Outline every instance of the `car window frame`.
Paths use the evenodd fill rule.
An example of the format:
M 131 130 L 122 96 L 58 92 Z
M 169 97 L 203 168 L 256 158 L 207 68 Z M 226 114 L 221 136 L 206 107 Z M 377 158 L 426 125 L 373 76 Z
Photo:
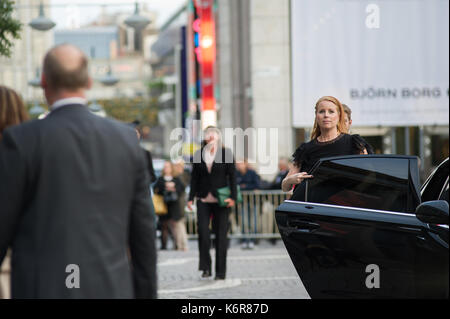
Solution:
M 390 211 L 393 212 L 403 213 L 405 214 L 414 215 L 417 207 L 421 202 L 421 195 L 419 187 L 418 172 L 418 168 L 416 174 L 412 174 L 412 169 L 411 164 L 415 162 L 417 163 L 418 159 L 416 156 L 400 155 L 376 155 L 372 154 L 370 155 L 360 155 L 338 156 L 323 158 L 317 161 L 311 170 L 310 174 L 314 176 L 315 173 L 322 163 L 332 161 L 344 159 L 359 158 L 357 159 L 363 158 L 374 159 L 379 158 L 390 159 L 388 158 L 397 159 L 403 159 L 408 161 L 408 165 L 407 169 L 408 173 L 406 208 L 407 211 Z M 305 181 L 305 202 L 312 203 L 314 202 L 308 202 L 308 195 L 310 186 L 308 178 Z M 366 209 L 373 210 L 373 208 L 367 208 L 361 207 L 349 206 L 333 205 L 339 207 L 344 207 L 360 209 Z M 411 207 L 411 202 L 415 202 L 415 206 Z M 313 203 L 316 204 L 328 204 L 322 203 Z M 380 210 L 383 211 L 389 211 L 387 210 Z M 415 197 L 412 200 L 411 197 Z
M 442 196 L 445 191 L 449 188 L 449 177 L 447 177 L 446 182 L 445 181 L 444 185 L 441 190 L 438 197 L 438 200 L 444 200 L 446 199 L 442 199 Z
M 449 179 L 449 174 L 442 176 L 441 171 L 445 172 L 445 166 L 449 166 L 449 158 L 447 158 L 437 166 L 435 170 L 433 171 L 422 185 L 420 192 L 421 201 L 424 202 L 432 200 L 438 200 L 444 191 Z M 433 183 L 435 178 L 439 180 L 435 183 L 441 181 L 441 186 L 435 186 L 437 189 L 434 197 L 432 193 L 430 196 L 427 192 L 429 189 L 431 193 L 435 189 L 429 188 L 434 186 Z M 424 198 L 424 196 L 429 196 L 430 198 Z M 442 181 L 442 177 L 446 177 Z

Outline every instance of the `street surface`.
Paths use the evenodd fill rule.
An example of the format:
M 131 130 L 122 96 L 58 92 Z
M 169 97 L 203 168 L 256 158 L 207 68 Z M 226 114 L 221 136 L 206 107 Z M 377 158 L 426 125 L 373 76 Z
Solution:
M 266 240 L 260 240 L 259 244 L 253 249 L 242 249 L 237 240 L 232 240 L 228 251 L 227 268 L 227 280 L 214 280 L 215 249 L 210 249 L 213 263 L 213 276 L 207 279 L 201 278 L 201 273 L 198 269 L 198 252 L 196 240 L 189 240 L 189 250 L 185 252 L 171 250 L 171 241 L 168 245 L 169 250 L 158 250 L 158 299 L 310 299 L 301 282 L 290 259 L 282 241 L 278 239 L 275 245 Z M 0 278 L 4 294 L 9 298 L 7 286 L 9 282 L 9 274 L 3 273 Z M 5 263 L 4 268 L 8 269 Z
M 198 256 L 197 241 L 189 241 L 189 252 L 183 252 L 167 250 L 158 252 L 158 298 L 163 299 L 298 299 L 310 299 L 299 278 L 282 241 L 277 239 L 276 246 L 266 240 L 260 240 L 259 244 L 253 249 L 242 249 L 238 243 L 233 240 L 228 251 L 227 266 L 227 278 L 223 281 L 214 281 L 214 272 L 215 250 L 211 248 L 211 254 L 213 261 L 213 276 L 208 279 L 201 278 L 201 273 L 198 269 Z

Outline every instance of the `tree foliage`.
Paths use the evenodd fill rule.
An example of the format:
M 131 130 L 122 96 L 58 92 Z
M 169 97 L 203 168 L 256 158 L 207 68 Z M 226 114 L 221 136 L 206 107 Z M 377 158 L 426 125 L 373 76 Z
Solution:
M 20 38 L 20 32 L 22 27 L 22 23 L 11 16 L 14 10 L 13 6 L 14 2 L 10 0 L 0 0 L 0 56 L 11 57 L 11 49 L 13 45 L 12 40 Z
M 96 100 L 104 109 L 108 116 L 109 116 L 123 122 L 130 123 L 136 120 L 140 121 L 142 125 L 148 125 L 152 127 L 158 125 L 158 108 L 156 100 L 139 97 L 134 98 L 117 98 L 105 100 Z

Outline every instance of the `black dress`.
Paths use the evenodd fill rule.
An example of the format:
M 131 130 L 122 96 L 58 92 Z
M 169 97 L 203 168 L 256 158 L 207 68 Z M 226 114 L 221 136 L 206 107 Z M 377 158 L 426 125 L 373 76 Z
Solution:
M 293 161 L 296 166 L 300 168 L 300 171 L 309 173 L 318 160 L 322 158 L 328 157 L 359 154 L 366 149 L 369 154 L 373 154 L 373 149 L 363 138 L 358 135 L 341 134 L 336 138 L 330 141 L 324 142 L 319 142 L 317 138 L 301 145 L 295 152 L 293 155 Z M 305 180 L 303 182 L 295 186 L 292 200 L 302 200 L 299 194 L 304 194 Z

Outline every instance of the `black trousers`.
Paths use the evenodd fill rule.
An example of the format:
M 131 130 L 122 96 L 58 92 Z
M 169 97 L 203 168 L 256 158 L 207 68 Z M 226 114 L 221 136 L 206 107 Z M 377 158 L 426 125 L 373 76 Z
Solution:
M 210 249 L 211 245 L 210 232 L 210 219 L 212 216 L 212 226 L 215 237 L 216 263 L 215 268 L 217 276 L 225 277 L 226 273 L 226 263 L 228 244 L 228 238 L 229 216 L 230 208 L 222 207 L 215 203 L 204 203 L 199 200 L 197 202 L 197 216 L 198 234 L 199 238 L 198 242 L 199 246 L 199 270 L 211 272 L 211 260 Z

